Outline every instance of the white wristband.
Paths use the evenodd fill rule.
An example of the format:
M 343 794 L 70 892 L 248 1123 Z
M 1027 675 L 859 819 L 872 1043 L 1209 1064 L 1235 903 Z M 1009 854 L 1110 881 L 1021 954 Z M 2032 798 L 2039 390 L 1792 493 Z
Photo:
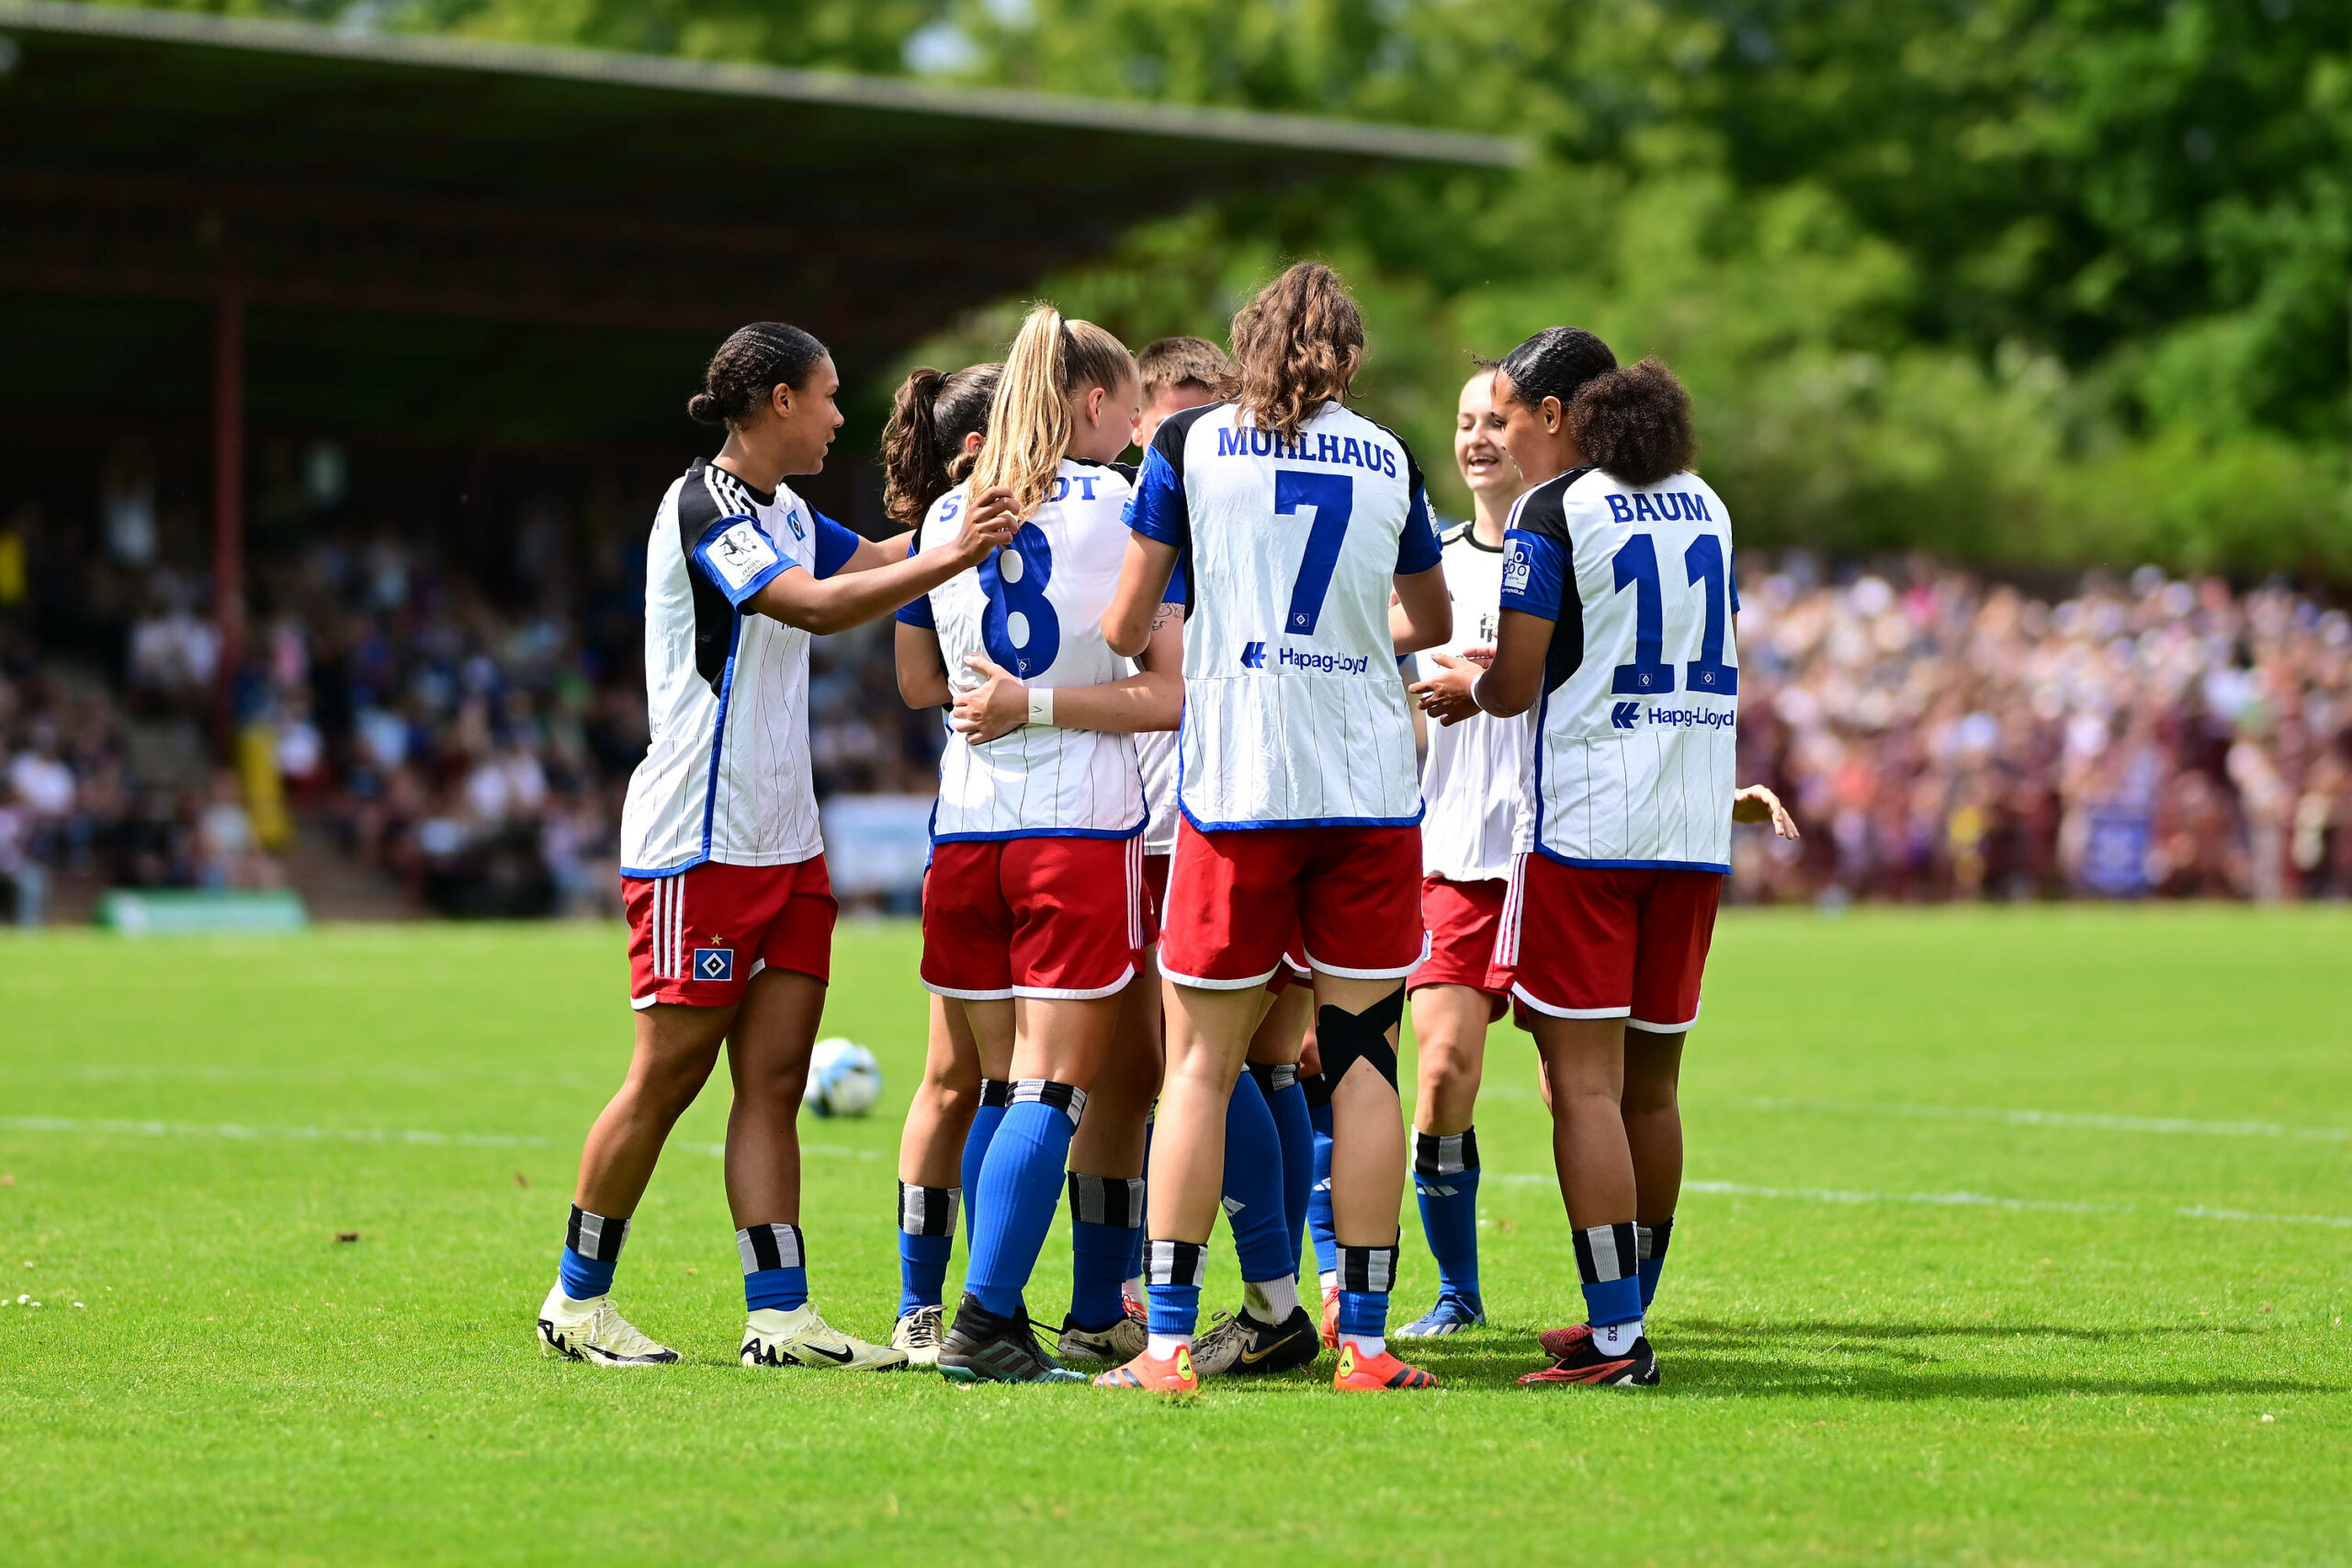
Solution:
M 1052 690 L 1030 687 L 1027 693 L 1028 715 L 1027 725 L 1051 727 L 1054 723 L 1054 694 Z

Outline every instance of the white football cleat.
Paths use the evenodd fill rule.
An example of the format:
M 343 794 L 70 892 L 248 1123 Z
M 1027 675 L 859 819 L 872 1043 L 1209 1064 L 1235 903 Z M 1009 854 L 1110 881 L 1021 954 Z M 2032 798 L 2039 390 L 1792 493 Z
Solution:
M 811 1304 L 786 1311 L 764 1309 L 749 1313 L 740 1358 L 745 1365 L 869 1370 L 902 1370 L 910 1363 L 907 1350 L 873 1345 L 831 1328 Z
M 649 1338 L 620 1316 L 606 1295 L 582 1302 L 567 1297 L 559 1282 L 542 1305 L 537 1325 L 542 1353 L 607 1367 L 673 1364 L 681 1359 L 677 1352 Z
M 940 1304 L 919 1306 L 897 1318 L 891 1338 L 891 1348 L 905 1351 L 909 1366 L 936 1367 L 944 1334 L 944 1309 Z
M 1114 1366 L 1124 1365 L 1147 1350 L 1149 1337 L 1144 1324 L 1124 1315 L 1103 1329 L 1094 1330 L 1080 1328 L 1066 1318 L 1057 1337 L 1057 1356 L 1062 1361 Z

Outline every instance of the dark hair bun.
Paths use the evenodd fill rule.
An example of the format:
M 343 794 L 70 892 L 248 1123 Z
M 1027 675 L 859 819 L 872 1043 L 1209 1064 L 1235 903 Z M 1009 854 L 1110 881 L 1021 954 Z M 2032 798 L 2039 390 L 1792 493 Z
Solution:
M 687 413 L 697 422 L 713 424 L 741 421 L 768 400 L 778 384 L 799 389 L 813 367 L 827 355 L 824 346 L 810 334 L 783 322 L 756 322 L 737 330 L 718 348 L 705 372 L 705 389 L 688 399 Z

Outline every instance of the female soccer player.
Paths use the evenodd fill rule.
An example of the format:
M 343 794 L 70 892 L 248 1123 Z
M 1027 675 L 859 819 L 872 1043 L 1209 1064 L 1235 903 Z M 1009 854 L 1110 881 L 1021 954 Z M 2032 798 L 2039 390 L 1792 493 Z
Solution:
M 1542 1055 L 1555 1122 L 1555 1155 L 1590 1318 L 1586 1335 L 1558 1337 L 1555 1363 L 1521 1382 L 1655 1385 L 1658 1365 L 1642 1328 L 1679 1191 L 1681 1145 L 1676 1090 L 1684 1036 L 1694 1024 L 1735 811 L 1751 814 L 1755 801 L 1734 803 L 1737 665 L 1731 624 L 1736 606 L 1727 510 L 1689 467 L 1694 451 L 1687 392 L 1657 360 L 1621 369 L 1604 344 L 1581 329 L 1552 328 L 1521 344 L 1495 374 L 1501 442 L 1530 482 L 1507 531 L 1493 666 L 1481 675 L 1455 664 L 1428 686 L 1428 710 L 1451 724 L 1474 707 L 1509 718 L 1538 704 L 1529 852 L 1519 854 L 1496 953 Z
M 1412 1174 L 1428 1245 L 1440 1270 L 1440 1294 L 1430 1313 L 1398 1331 L 1404 1338 L 1442 1337 L 1486 1323 L 1477 1269 L 1476 1201 L 1480 1173 L 1474 1118 L 1488 1025 L 1507 1010 L 1507 992 L 1492 984 L 1489 973 L 1510 870 L 1514 829 L 1529 751 L 1529 727 L 1522 721 L 1480 716 L 1464 724 L 1432 728 L 1421 780 L 1429 814 L 1423 827 L 1422 919 L 1430 940 L 1430 955 L 1407 981 L 1418 1054 Z M 1473 498 L 1474 516 L 1442 537 L 1445 577 L 1452 598 L 1454 631 L 1442 654 L 1457 658 L 1491 649 L 1498 611 L 1505 520 L 1524 482 L 1497 437 L 1503 421 L 1491 401 L 1491 367 L 1472 375 L 1459 395 L 1453 457 Z
M 942 1373 L 958 1382 L 1078 1381 L 1037 1348 L 1021 1296 L 1056 1211 L 1070 1141 L 1110 1043 L 1147 931 L 1140 862 L 1146 809 L 1131 733 L 1176 724 L 1183 695 L 1173 643 L 1138 649 L 1145 668 L 1136 673 L 1104 643 L 1099 626 L 1124 558 L 1128 480 L 1107 463 L 1124 450 L 1138 409 L 1134 362 L 1110 333 L 1043 305 L 1032 310 L 1008 355 L 971 481 L 935 502 L 922 532 L 948 528 L 975 495 L 1003 486 L 1022 524 L 1003 552 L 902 612 L 898 643 L 901 693 L 912 705 L 955 705 L 924 891 L 923 982 L 961 1004 L 982 1048 L 1009 1039 L 1012 1089 L 978 1173 L 968 1287 L 937 1359 Z M 1144 1096 L 1115 1111 L 1131 1122 L 1138 1159 Z
M 1334 1198 L 1342 1280 L 1339 1389 L 1429 1386 L 1434 1380 L 1386 1353 L 1384 1332 L 1405 1159 L 1394 1060 L 1404 977 L 1422 955 L 1418 913 L 1419 795 L 1410 716 L 1393 659 L 1449 636 L 1450 612 L 1421 476 L 1399 439 L 1343 406 L 1363 353 L 1363 320 L 1336 274 L 1317 264 L 1290 268 L 1234 319 L 1230 400 L 1164 421 L 1147 456 L 1129 521 L 1136 533 L 1102 631 L 1114 650 L 1140 654 L 1180 557 L 1185 558 L 1192 615 L 1185 632 L 1180 827 L 1161 946 L 1168 1058 L 1150 1157 L 1149 1340 L 1145 1352 L 1097 1382 L 1183 1393 L 1198 1387 L 1190 1354 L 1206 1243 L 1219 1203 L 1227 1106 L 1283 948 L 1295 930 L 1314 975 L 1321 1061 L 1335 1088 Z M 1295 1275 L 1261 1284 L 1283 1347 L 1316 1354 L 1314 1325 L 1297 1303 Z M 1391 632 L 1391 588 L 1401 604 L 1404 636 Z
M 1010 1056 L 983 1061 L 961 1008 L 934 994 L 930 997 L 928 1043 L 924 1075 L 910 1100 L 899 1154 L 899 1210 L 901 1299 L 890 1342 L 916 1366 L 935 1366 L 944 1331 L 944 1287 L 967 1171 L 975 1171 L 987 1137 L 970 1137 L 977 1121 L 1001 1118 Z M 978 455 L 1002 367 L 990 362 L 950 373 L 920 367 L 899 388 L 882 441 L 886 513 L 912 528 L 921 524 L 935 502 L 967 478 Z
M 954 536 L 910 559 L 903 543 L 871 543 L 809 509 L 782 481 L 820 468 L 842 419 L 833 403 L 840 381 L 830 354 L 808 333 L 772 321 L 739 329 L 716 352 L 688 413 L 729 431 L 717 457 L 695 463 L 663 497 L 648 545 L 646 657 L 652 744 L 630 781 L 620 837 L 637 1040 L 627 1080 L 591 1128 L 558 1276 L 537 1318 L 544 1350 L 605 1366 L 670 1363 L 679 1357 L 625 1322 L 608 1293 L 628 1226 L 673 1123 L 700 1090 L 725 1044 L 734 1089 L 724 1177 L 745 1274 L 748 1318 L 740 1358 L 765 1366 L 897 1367 L 906 1357 L 831 1329 L 808 1303 L 799 1213 L 797 1110 L 825 995 L 833 914 L 807 753 L 808 638 L 876 618 L 961 571 L 1012 536 L 1001 507 L 975 508 Z

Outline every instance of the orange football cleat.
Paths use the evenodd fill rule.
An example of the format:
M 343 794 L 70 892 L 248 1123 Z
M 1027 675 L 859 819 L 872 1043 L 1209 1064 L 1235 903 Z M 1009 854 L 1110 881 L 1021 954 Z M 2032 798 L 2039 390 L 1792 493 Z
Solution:
M 1094 1377 L 1094 1386 L 1110 1389 L 1135 1389 L 1171 1395 L 1190 1395 L 1197 1393 L 1200 1385 L 1188 1348 L 1180 1346 L 1170 1357 L 1156 1359 L 1147 1352 L 1118 1367 Z
M 1385 1349 L 1378 1358 L 1360 1359 L 1353 1346 L 1342 1346 L 1332 1382 L 1335 1393 L 1430 1388 L 1438 1384 L 1433 1374 L 1404 1362 Z
M 1544 1330 L 1539 1336 L 1539 1346 L 1545 1356 L 1555 1360 L 1573 1355 L 1577 1347 L 1591 1337 L 1591 1330 L 1589 1324 L 1578 1324 L 1572 1326 Z

